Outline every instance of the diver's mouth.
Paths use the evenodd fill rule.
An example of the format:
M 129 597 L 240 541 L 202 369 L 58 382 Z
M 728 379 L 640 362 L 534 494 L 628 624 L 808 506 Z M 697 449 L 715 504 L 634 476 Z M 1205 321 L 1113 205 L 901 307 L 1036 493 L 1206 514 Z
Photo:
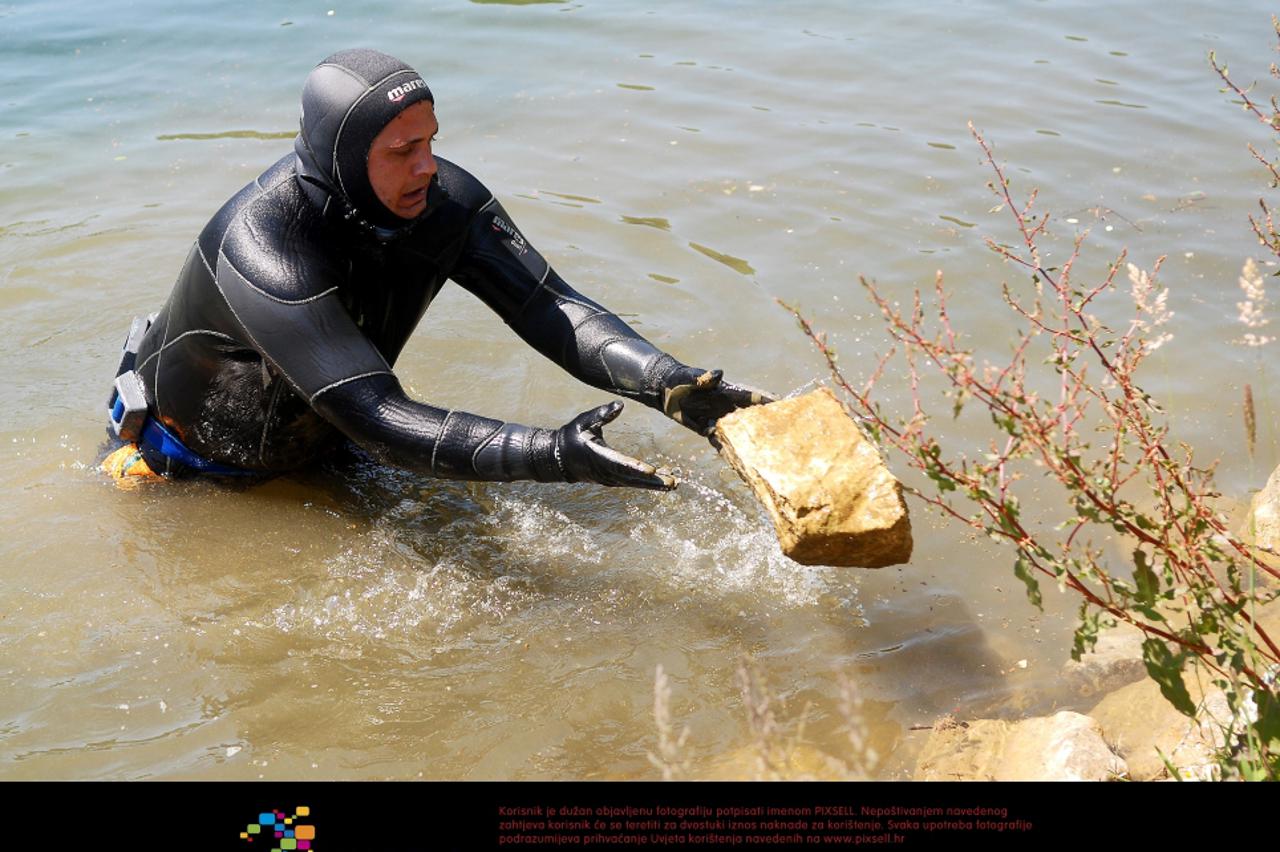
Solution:
M 405 194 L 400 197 L 400 207 L 407 208 L 413 207 L 425 202 L 429 185 L 421 187 L 421 188 Z

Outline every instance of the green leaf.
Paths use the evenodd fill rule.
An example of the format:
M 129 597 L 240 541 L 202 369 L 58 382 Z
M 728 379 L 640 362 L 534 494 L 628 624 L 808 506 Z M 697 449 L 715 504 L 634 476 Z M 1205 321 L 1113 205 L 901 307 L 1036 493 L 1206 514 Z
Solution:
M 1134 550 L 1133 556 L 1135 564 L 1134 578 L 1136 582 L 1139 602 L 1146 606 L 1153 605 L 1159 590 L 1159 579 L 1149 565 L 1145 552 L 1139 547 Z
M 1258 717 L 1255 728 L 1260 739 L 1274 754 L 1276 749 L 1280 747 L 1280 697 L 1276 691 L 1276 686 L 1273 682 L 1268 689 L 1258 689 L 1253 692 L 1253 699 L 1257 708 Z
M 1238 595 L 1242 593 L 1242 576 L 1237 562 L 1233 559 L 1227 562 L 1226 570 L 1228 583 L 1233 592 Z
M 1153 607 L 1139 604 L 1133 607 L 1133 610 L 1147 617 L 1151 622 L 1156 623 L 1167 622 L 1165 616 Z
M 1017 527 L 1020 512 L 1016 498 L 1009 497 L 1001 508 L 997 516 L 998 523 L 1002 530 L 1011 536 L 1018 537 L 1020 533 Z
M 1189 717 L 1193 717 L 1195 713 L 1195 706 L 1180 675 L 1186 658 L 1186 652 L 1175 654 L 1170 651 L 1160 639 L 1150 638 L 1143 641 L 1143 656 L 1149 676 L 1156 681 L 1163 696 L 1180 712 Z
M 934 481 L 939 491 L 943 492 L 956 490 L 955 480 L 943 470 L 939 460 L 941 453 L 941 448 L 936 444 L 932 443 L 919 449 L 918 454 L 925 466 L 925 474 Z
M 1018 437 L 1021 433 L 1021 429 L 1017 419 L 1014 415 L 1002 415 L 993 409 L 991 414 L 992 420 L 1001 430 L 1014 437 Z
M 1241 781 L 1265 781 L 1272 779 L 1265 764 L 1260 762 L 1241 761 L 1239 768 Z
M 931 468 L 927 471 L 928 477 L 935 482 L 936 486 L 940 492 L 955 491 L 956 487 L 954 480 L 942 473 L 936 468 Z
M 1084 654 L 1089 652 L 1095 647 L 1100 627 L 1100 614 L 1096 612 L 1090 612 L 1089 604 L 1086 600 L 1081 605 L 1079 612 L 1079 623 L 1074 633 L 1071 655 L 1072 659 L 1078 662 Z
M 1218 616 L 1213 609 L 1207 609 L 1201 613 L 1199 617 L 1193 621 L 1193 625 L 1195 632 L 1201 636 L 1211 636 L 1219 633 L 1219 621 Z
M 1033 573 L 1034 569 L 1028 561 L 1022 558 L 1017 558 L 1014 568 L 1015 576 L 1026 585 L 1028 599 L 1032 605 L 1043 612 L 1042 598 L 1038 582 Z

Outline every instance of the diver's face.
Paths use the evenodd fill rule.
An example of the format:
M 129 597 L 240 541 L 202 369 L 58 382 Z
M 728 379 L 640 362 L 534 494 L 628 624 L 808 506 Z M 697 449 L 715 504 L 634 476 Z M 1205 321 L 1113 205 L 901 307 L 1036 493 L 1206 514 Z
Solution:
M 432 142 L 439 128 L 431 101 L 420 101 L 405 109 L 385 126 L 372 142 L 368 158 L 368 176 L 375 194 L 387 209 L 401 218 L 413 219 L 426 209 L 428 187 L 437 170 L 437 165 L 432 152 Z

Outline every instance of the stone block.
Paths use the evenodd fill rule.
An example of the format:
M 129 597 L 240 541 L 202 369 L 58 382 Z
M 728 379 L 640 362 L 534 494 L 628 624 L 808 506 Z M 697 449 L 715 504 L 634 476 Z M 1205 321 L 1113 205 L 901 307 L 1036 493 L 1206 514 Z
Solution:
M 783 553 L 793 560 L 806 565 L 881 567 L 908 562 L 913 547 L 910 522 L 900 483 L 888 470 L 877 448 L 868 440 L 831 390 L 824 388 L 802 396 L 738 410 L 719 419 L 715 430 L 724 456 L 751 488 L 772 517 Z
M 1217 774 L 1214 753 L 1224 745 L 1223 729 L 1230 723 L 1230 714 L 1224 694 L 1213 685 L 1203 692 L 1195 678 L 1183 678 L 1197 707 L 1197 718 L 1191 719 L 1178 712 L 1162 695 L 1158 684 L 1152 680 L 1141 680 L 1107 695 L 1089 714 L 1102 726 L 1106 739 L 1126 760 L 1132 780 L 1154 780 L 1169 778 L 1165 758 L 1176 767 L 1180 776 L 1188 780 L 1213 780 Z
M 1157 683 L 1147 678 L 1107 694 L 1088 714 L 1102 726 L 1106 739 L 1127 762 L 1132 780 L 1151 780 L 1169 777 L 1166 759 L 1176 768 L 1179 776 L 1185 779 L 1206 780 L 1217 778 L 1219 774 L 1215 753 L 1226 745 L 1224 733 L 1227 729 L 1241 730 L 1245 722 L 1234 718 L 1224 693 L 1204 676 L 1198 677 L 1184 673 L 1183 681 L 1198 711 L 1193 719 L 1185 716 L 1164 698 Z M 1264 605 L 1256 613 L 1256 621 L 1272 638 L 1280 634 L 1280 599 Z
M 1078 713 L 1063 711 L 1049 717 L 1032 718 L 1016 722 L 997 720 L 979 720 L 967 723 L 948 720 L 936 726 L 921 753 L 915 774 L 915 780 L 1069 781 L 1074 780 L 1112 780 L 1126 776 L 1128 770 L 1124 761 L 1109 749 L 1103 739 L 1102 730 L 1096 721 Z
M 1247 516 L 1241 528 L 1241 535 L 1246 542 L 1268 549 L 1272 554 L 1262 554 L 1260 558 L 1273 568 L 1280 569 L 1280 538 L 1280 466 L 1272 473 L 1263 489 L 1254 496 Z M 1276 581 L 1274 576 L 1261 571 L 1258 578 L 1265 583 L 1272 583 Z

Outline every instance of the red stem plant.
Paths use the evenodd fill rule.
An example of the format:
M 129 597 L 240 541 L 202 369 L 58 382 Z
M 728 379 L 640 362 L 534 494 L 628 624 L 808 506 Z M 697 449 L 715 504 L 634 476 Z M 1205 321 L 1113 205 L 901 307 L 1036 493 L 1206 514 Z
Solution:
M 1020 328 L 1007 363 L 978 365 L 950 318 L 941 271 L 929 295 L 917 290 L 909 311 L 900 310 L 871 280 L 859 279 L 881 314 L 893 343 L 860 387 L 846 378 L 828 341 L 798 310 L 784 304 L 824 356 L 849 408 L 876 441 L 933 481 L 932 492 L 907 485 L 908 491 L 943 514 L 1015 549 L 1014 571 L 1035 606 L 1041 607 L 1040 579 L 1050 579 L 1082 598 L 1072 657 L 1077 659 L 1095 645 L 1099 629 L 1123 621 L 1144 632 L 1143 660 L 1165 697 L 1188 716 L 1197 710 L 1182 677 L 1188 666 L 1202 666 L 1225 692 L 1234 712 L 1223 761 L 1247 777 L 1275 777 L 1280 770 L 1280 707 L 1275 674 L 1280 668 L 1280 646 L 1255 618 L 1256 608 L 1277 595 L 1256 583 L 1263 574 L 1280 580 L 1280 572 L 1254 547 L 1232 532 L 1216 507 L 1211 468 L 1196 465 L 1190 446 L 1172 443 L 1162 410 L 1137 381 L 1138 369 L 1151 352 L 1171 338 L 1160 328 L 1170 315 L 1156 282 L 1163 257 L 1147 272 L 1127 263 L 1123 251 L 1097 280 L 1080 285 L 1073 274 L 1089 233 L 1079 234 L 1065 263 L 1047 267 L 1040 245 L 1048 235 L 1049 215 L 1035 213 L 1035 191 L 1020 204 L 985 138 L 969 124 L 995 178 L 988 185 L 1017 226 L 1016 246 L 987 240 L 988 248 L 1030 275 L 1029 286 L 1019 291 L 1002 284 L 1003 301 Z M 921 390 L 925 369 L 943 378 L 954 418 L 972 403 L 986 410 L 996 435 L 980 457 L 944 452 Z M 1042 473 L 1060 485 L 1069 506 L 1065 522 L 1056 527 L 1023 515 L 1019 485 L 1029 473 Z M 913 409 L 907 418 L 888 415 L 875 395 L 889 363 L 903 360 Z M 1113 329 L 1093 309 L 1117 290 L 1122 270 L 1131 284 L 1133 316 Z M 1119 533 L 1133 557 L 1118 564 L 1092 542 L 1090 532 Z M 1259 240 L 1280 257 L 1280 243 L 1265 201 L 1262 218 L 1250 220 Z M 1280 134 L 1280 106 L 1266 114 L 1214 64 L 1224 80 L 1258 117 Z M 1278 184 L 1280 172 L 1252 147 Z

